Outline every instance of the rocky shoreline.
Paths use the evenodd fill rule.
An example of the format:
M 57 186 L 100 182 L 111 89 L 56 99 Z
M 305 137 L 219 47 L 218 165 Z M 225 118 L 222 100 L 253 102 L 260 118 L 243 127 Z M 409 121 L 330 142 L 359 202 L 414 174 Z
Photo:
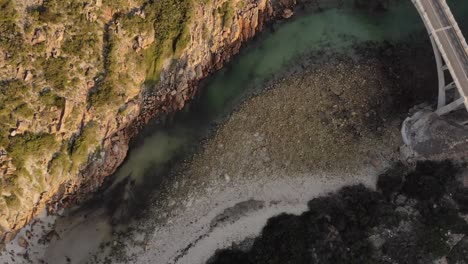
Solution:
M 201 26 L 204 21 L 196 21 L 190 26 L 195 34 L 190 48 L 186 49 L 174 67 L 167 67 L 161 74 L 161 82 L 155 89 L 155 93 L 141 93 L 138 99 L 128 102 L 125 108 L 132 109 L 133 114 L 127 115 L 125 120 L 117 120 L 117 131 L 107 131 L 108 135 L 102 140 L 100 152 L 95 154 L 80 175 L 70 179 L 58 186 L 53 187 L 51 191 L 41 194 L 32 211 L 22 211 L 17 213 L 16 217 L 8 219 L 10 230 L 3 231 L 0 235 L 0 245 L 4 246 L 6 242 L 10 241 L 18 230 L 45 209 L 52 214 L 63 208 L 79 204 L 88 199 L 90 195 L 101 186 L 107 176 L 112 175 L 125 158 L 130 140 L 150 119 L 166 115 L 181 109 L 187 101 L 191 100 L 196 93 L 199 81 L 220 68 L 234 55 L 238 53 L 241 46 L 263 29 L 265 24 L 283 18 L 283 12 L 297 6 L 302 2 L 292 1 L 268 1 L 252 2 L 237 11 L 230 29 L 214 29 L 213 41 L 217 42 L 216 46 L 207 45 L 207 40 L 202 37 Z M 207 11 L 197 10 L 201 12 Z
M 203 56 L 201 61 L 198 49 L 205 44 L 205 40 L 201 38 L 183 53 L 180 59 L 168 69 L 161 72 L 161 83 L 152 88 L 156 92 L 143 93 L 137 101 L 129 103 L 138 105 L 139 113 L 130 120 L 121 120 L 127 125 L 108 136 L 103 141 L 99 157 L 93 157 L 79 177 L 62 184 L 50 199 L 45 197 L 40 201 L 45 202 L 48 213 L 53 213 L 61 209 L 79 204 L 89 199 L 90 194 L 98 190 L 106 180 L 108 176 L 112 175 L 125 159 L 131 139 L 151 120 L 155 118 L 163 118 L 182 109 L 186 103 L 193 99 L 198 92 L 199 83 L 208 76 L 219 69 L 240 51 L 241 47 L 253 38 L 267 26 L 275 22 L 289 17 L 293 14 L 292 10 L 305 9 L 309 12 L 319 12 L 331 8 L 339 8 L 345 5 L 345 2 L 337 0 L 284 0 L 280 1 L 262 1 L 248 4 L 241 10 L 237 11 L 231 29 L 221 31 L 222 35 L 213 38 L 219 38 L 216 50 L 212 48 L 208 51 L 202 48 Z M 389 7 L 390 1 L 382 1 L 382 3 L 369 5 L 363 4 L 359 8 L 367 9 L 371 12 L 384 10 Z M 200 33 L 200 23 L 194 23 L 192 32 Z M 34 212 L 39 212 L 44 205 L 42 202 L 36 206 Z M 196 55 L 198 59 L 192 59 Z M 3 240 L 8 241 L 8 237 Z
M 151 119 L 160 118 L 174 113 L 183 108 L 185 103 L 193 99 L 197 92 L 199 82 L 215 71 L 220 69 L 230 58 L 238 53 L 242 45 L 253 38 L 257 33 L 263 30 L 264 25 L 283 18 L 283 11 L 297 6 L 299 2 L 293 0 L 276 2 L 264 1 L 251 6 L 247 9 L 239 12 L 237 19 L 240 29 L 236 32 L 223 36 L 224 42 L 220 48 L 209 55 L 210 59 L 199 65 L 187 65 L 187 57 L 190 57 L 190 51 L 178 62 L 174 68 L 161 73 L 163 81 L 154 88 L 157 92 L 143 95 L 141 99 L 140 113 L 125 127 L 105 139 L 102 145 L 101 159 L 93 159 L 77 180 L 63 184 L 59 191 L 48 201 L 48 208 L 50 212 L 66 207 L 80 203 L 88 199 L 89 194 L 97 190 L 103 183 L 108 176 L 113 174 L 126 157 L 129 142 Z M 187 78 L 192 75 L 192 79 Z
M 154 219 L 145 233 L 152 234 L 155 223 L 168 221 L 188 209 L 183 206 L 197 200 L 199 190 L 210 188 L 226 191 L 231 189 L 232 185 L 242 187 L 246 179 L 262 183 L 268 183 L 269 175 L 275 175 L 270 180 L 305 181 L 315 185 L 318 180 L 335 184 L 358 183 L 363 180 L 372 185 L 372 176 L 391 162 L 398 159 L 398 149 L 401 144 L 399 129 L 409 107 L 431 96 L 432 60 L 430 47 L 409 44 L 371 43 L 356 46 L 351 56 L 329 52 L 326 56 L 314 54 L 304 55 L 291 66 L 251 94 L 207 139 L 194 156 L 179 164 L 179 170 L 172 171 L 164 183 L 164 187 L 151 197 L 146 197 L 147 203 L 138 205 L 141 211 L 129 211 L 135 218 L 135 213 L 140 216 L 130 222 L 130 226 L 148 226 L 138 223 L 146 218 Z M 121 246 L 134 240 L 123 233 L 115 237 L 115 252 L 123 252 Z M 139 250 L 140 246 L 129 244 L 130 250 Z M 127 221 L 117 221 L 114 223 L 127 225 Z M 121 227 L 115 227 L 118 234 L 122 231 Z M 308 178 L 303 176 L 313 174 Z
M 165 237 L 169 223 L 187 221 L 184 211 L 191 211 L 192 203 L 204 201 L 205 191 L 236 193 L 247 184 L 255 186 L 277 181 L 333 182 L 337 180 L 344 183 L 353 180 L 355 175 L 360 175 L 363 169 L 368 173 L 357 181 L 373 178 L 375 173 L 386 168 L 390 163 L 399 160 L 399 148 L 401 144 L 399 129 L 408 107 L 427 98 L 430 87 L 425 87 L 432 77 L 427 57 L 431 50 L 427 48 L 427 54 L 421 50 L 419 55 L 405 61 L 409 54 L 414 54 L 415 46 L 368 43 L 356 48 L 356 54 L 352 57 L 336 54 L 324 57 L 312 56 L 296 61 L 296 65 L 274 79 L 260 91 L 256 92 L 236 109 L 226 120 L 205 142 L 196 153 L 174 169 L 163 183 L 164 187 L 151 197 L 141 207 L 143 211 L 130 227 L 144 233 L 150 233 L 156 227 L 153 235 Z M 154 248 L 145 253 L 140 251 L 141 241 L 132 244 L 135 238 L 123 231 L 116 240 L 118 246 L 114 248 L 120 262 L 136 261 L 135 255 L 151 256 L 160 254 L 163 262 L 163 249 Z M 178 263 L 189 256 L 192 246 L 181 251 L 173 263 Z M 150 235 L 143 248 L 151 248 L 152 239 Z M 126 245 L 127 255 L 122 255 L 122 245 Z M 256 195 L 251 193 L 248 197 L 257 201 Z M 146 223 L 144 219 L 152 219 L 151 224 Z M 270 191 L 281 193 L 279 188 Z M 192 219 L 198 219 L 195 212 Z
M 116 115 L 109 115 L 113 106 L 103 112 L 88 105 L 80 121 L 75 120 L 79 126 L 78 131 L 68 129 L 61 132 L 63 143 L 74 143 L 82 134 L 88 124 L 95 125 L 94 119 L 98 121 L 98 127 L 94 127 L 98 144 L 94 142 L 83 150 L 84 156 L 78 159 L 77 164 L 73 164 L 74 169 L 81 168 L 79 175 L 68 177 L 66 169 L 62 168 L 60 181 L 44 180 L 48 183 L 44 191 L 37 193 L 32 191 L 20 201 L 20 211 L 12 208 L 2 213 L 2 229 L 0 233 L 0 246 L 11 240 L 19 229 L 45 210 L 50 214 L 81 203 L 89 198 L 90 194 L 99 190 L 108 176 L 113 174 L 126 157 L 129 143 L 142 127 L 152 119 L 166 116 L 178 111 L 197 94 L 200 81 L 222 67 L 233 55 L 237 54 L 242 46 L 273 22 L 291 17 L 297 9 L 305 9 L 309 12 L 319 12 L 330 8 L 341 7 L 355 1 L 327 0 L 260 0 L 238 5 L 236 1 L 229 27 L 219 22 L 219 11 L 226 1 L 215 1 L 206 7 L 197 4 L 194 11 L 197 18 L 188 25 L 191 36 L 188 46 L 178 56 L 176 61 L 164 60 L 158 84 L 141 87 L 126 87 L 130 91 L 121 97 L 134 93 L 134 97 L 125 99 L 125 104 L 120 106 Z M 109 47 L 107 41 L 112 31 L 113 37 L 119 40 L 116 51 L 134 57 L 142 48 L 149 47 L 154 41 L 154 36 L 138 36 L 129 44 L 126 29 L 116 19 L 120 11 L 114 7 L 105 10 L 101 17 L 94 17 L 102 3 L 98 0 L 96 4 L 86 5 L 82 11 L 87 13 L 86 20 L 93 21 L 104 19 L 104 32 L 99 31 L 98 38 L 102 36 L 102 47 Z M 105 67 L 101 73 L 97 67 L 90 73 L 96 77 L 85 84 L 90 94 L 81 91 L 78 102 L 67 100 L 60 114 L 60 119 L 71 118 L 73 105 L 83 108 L 86 102 L 79 101 L 89 99 L 98 88 L 100 80 L 108 73 L 108 48 L 102 51 L 103 58 L 95 58 L 97 65 Z M 41 44 L 51 50 L 52 57 L 60 56 L 60 47 L 65 36 L 63 26 L 54 24 L 53 28 L 36 29 L 31 45 Z M 53 161 L 70 158 L 60 156 L 71 154 L 61 149 L 48 149 L 50 156 L 48 162 L 41 163 L 41 169 L 47 171 L 47 177 L 56 177 L 49 170 Z M 389 6 L 390 1 L 378 1 L 377 5 L 360 3 L 359 7 L 371 11 L 381 11 Z M 131 62 L 117 71 L 135 70 L 133 83 L 141 83 L 143 72 Z M 18 7 L 22 16 L 29 16 L 28 3 L 21 3 Z M 143 6 L 129 11 L 128 15 L 144 17 Z M 46 7 L 38 6 L 39 16 L 48 15 Z M 211 38 L 206 37 L 206 24 L 211 24 Z M 26 70 L 25 75 L 30 82 L 32 74 Z M 57 40 L 50 36 L 53 32 L 61 37 Z M 81 82 L 89 77 L 79 76 Z M 117 64 L 122 61 L 117 57 Z M 63 120 L 58 123 L 59 129 Z M 42 78 L 39 71 L 38 76 Z
M 143 93 L 138 102 L 139 113 L 130 121 L 126 120 L 127 126 L 105 138 L 102 144 L 101 158 L 93 158 L 82 173 L 77 181 L 68 182 L 62 185 L 57 193 L 49 200 L 47 208 L 49 212 L 76 204 L 79 204 L 88 199 L 89 194 L 100 188 L 108 176 L 113 174 L 126 157 L 129 143 L 147 123 L 156 118 L 164 118 L 175 113 L 180 110 L 199 93 L 198 89 L 201 81 L 223 67 L 234 56 L 239 53 L 241 48 L 272 23 L 289 18 L 294 12 L 306 9 L 308 13 L 319 12 L 332 8 L 340 8 L 344 6 L 346 1 L 334 0 L 293 0 L 269 1 L 264 0 L 246 5 L 242 10 L 237 11 L 231 29 L 223 30 L 221 36 L 214 36 L 214 38 L 220 37 L 220 43 L 216 49 L 211 48 L 210 51 L 203 50 L 203 60 L 191 61 L 193 56 L 200 56 L 196 45 L 205 45 L 203 38 L 186 50 L 179 60 L 170 67 L 161 72 L 161 82 L 150 89 L 156 92 Z M 370 12 L 385 11 L 393 1 L 384 0 L 373 3 L 356 3 L 357 8 L 366 9 Z M 200 33 L 200 24 L 195 23 L 192 32 Z

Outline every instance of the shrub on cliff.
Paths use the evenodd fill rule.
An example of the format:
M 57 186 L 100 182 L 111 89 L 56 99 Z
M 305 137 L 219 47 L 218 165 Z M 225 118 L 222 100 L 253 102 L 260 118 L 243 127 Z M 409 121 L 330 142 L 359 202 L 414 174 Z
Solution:
M 13 112 L 23 117 L 30 117 L 31 114 L 30 107 L 25 103 L 24 99 L 28 96 L 28 89 L 26 85 L 21 81 L 15 80 L 10 81 L 0 81 L 0 124 L 1 122 L 0 131 L 0 146 L 6 148 L 9 143 L 8 138 L 11 128 L 16 127 L 17 120 Z
M 26 132 L 23 134 L 14 136 L 10 138 L 9 146 L 7 147 L 7 151 L 14 160 L 17 167 L 23 167 L 26 158 L 33 156 L 37 156 L 41 157 L 58 147 L 58 144 L 56 140 L 54 135 L 49 134 L 45 133 L 38 133 Z
M 188 25 L 192 16 L 192 8 L 193 2 L 190 0 L 164 0 L 160 1 L 149 2 L 144 9 L 146 16 L 144 23 L 140 17 L 135 15 L 131 16 L 126 16 L 122 18 L 123 24 L 130 28 L 134 28 L 135 33 L 144 26 L 151 25 L 157 39 L 154 44 L 145 51 L 145 63 L 147 67 L 147 81 L 158 81 L 161 69 L 163 60 L 172 56 L 177 56 L 187 45 L 189 41 L 190 33 L 188 29 Z
M 63 57 L 59 57 L 55 58 L 50 58 L 45 62 L 44 67 L 44 76 L 46 80 L 54 89 L 59 90 L 63 90 L 66 88 L 68 80 L 68 75 L 67 70 L 69 69 L 68 60 Z
M 234 17 L 235 11 L 232 5 L 231 0 L 225 2 L 218 8 L 218 12 L 221 18 L 223 27 L 229 27 L 231 24 Z
M 71 158 L 73 164 L 72 167 L 72 174 L 75 174 L 77 172 L 87 159 L 89 154 L 95 150 L 98 146 L 99 142 L 98 135 L 99 128 L 97 123 L 91 121 L 84 126 L 81 132 L 72 142 L 73 142 L 70 148 Z

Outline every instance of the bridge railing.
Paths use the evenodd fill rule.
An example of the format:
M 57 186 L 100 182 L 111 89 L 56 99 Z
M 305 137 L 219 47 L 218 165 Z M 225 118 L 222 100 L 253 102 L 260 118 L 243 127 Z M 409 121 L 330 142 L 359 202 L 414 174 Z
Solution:
M 446 0 L 440 0 L 441 4 L 444 10 L 443 10 L 447 18 L 449 19 L 452 26 L 457 36 L 459 42 L 463 49 L 465 53 L 466 54 L 462 54 L 467 58 L 468 58 L 468 46 L 466 42 L 463 34 L 460 29 L 458 24 L 452 13 L 450 8 L 447 3 Z
M 464 99 L 465 106 L 468 111 L 468 103 L 467 96 L 464 92 L 460 81 L 455 73 L 453 66 L 448 57 L 432 23 L 420 1 L 421 0 L 412 0 L 413 3 L 421 16 L 429 34 L 432 36 L 435 42 L 438 47 L 440 53 L 444 59 L 446 65 L 451 73 L 452 78 L 457 87 L 460 94 Z M 468 50 L 466 42 L 453 16 L 454 15 L 448 15 L 445 17 L 449 17 L 451 23 L 454 28 L 457 35 L 458 39 L 462 44 L 463 48 L 466 51 L 464 55 L 468 54 Z M 451 12 L 445 0 L 442 0 L 445 14 L 451 14 Z M 466 78 L 466 71 L 464 76 L 462 76 Z

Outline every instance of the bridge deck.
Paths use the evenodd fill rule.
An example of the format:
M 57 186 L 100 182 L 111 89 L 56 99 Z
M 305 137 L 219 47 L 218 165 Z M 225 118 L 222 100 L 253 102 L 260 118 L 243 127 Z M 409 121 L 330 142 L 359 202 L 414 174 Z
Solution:
M 464 99 L 465 107 L 468 109 L 468 47 L 464 38 L 445 0 L 412 0 L 422 17 L 430 33 L 433 37 L 452 76 L 460 94 Z

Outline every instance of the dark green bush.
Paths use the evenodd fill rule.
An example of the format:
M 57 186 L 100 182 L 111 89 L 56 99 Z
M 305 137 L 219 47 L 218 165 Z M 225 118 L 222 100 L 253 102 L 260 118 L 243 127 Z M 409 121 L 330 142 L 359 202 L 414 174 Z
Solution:
M 52 91 L 50 90 L 44 90 L 46 91 L 42 91 L 39 95 L 39 99 L 43 105 L 49 106 L 54 106 L 60 109 L 62 109 L 65 105 L 65 100 L 64 98 L 59 96 Z
M 57 149 L 58 143 L 55 138 L 54 135 L 45 133 L 36 133 L 26 132 L 26 133 L 12 137 L 10 137 L 9 146 L 8 144 L 7 150 L 9 154 L 13 159 L 16 167 L 22 167 L 26 158 L 30 156 L 42 156 L 52 150 Z
M 228 2 L 224 2 L 221 7 L 218 8 L 218 12 L 222 18 L 222 23 L 223 27 L 229 27 L 231 24 L 234 17 L 235 11 L 232 5 L 231 1 L 226 1 Z
M 92 121 L 85 125 L 80 134 L 76 137 L 72 143 L 70 150 L 71 154 L 71 159 L 73 164 L 72 167 L 73 170 L 77 170 L 87 159 L 89 154 L 98 147 L 99 143 L 98 136 L 99 129 L 98 124 Z
M 67 71 L 68 67 L 67 59 L 63 57 L 58 57 L 56 58 L 50 58 L 46 60 L 43 66 L 45 80 L 55 89 L 58 90 L 65 90 L 68 80 L 68 75 Z

